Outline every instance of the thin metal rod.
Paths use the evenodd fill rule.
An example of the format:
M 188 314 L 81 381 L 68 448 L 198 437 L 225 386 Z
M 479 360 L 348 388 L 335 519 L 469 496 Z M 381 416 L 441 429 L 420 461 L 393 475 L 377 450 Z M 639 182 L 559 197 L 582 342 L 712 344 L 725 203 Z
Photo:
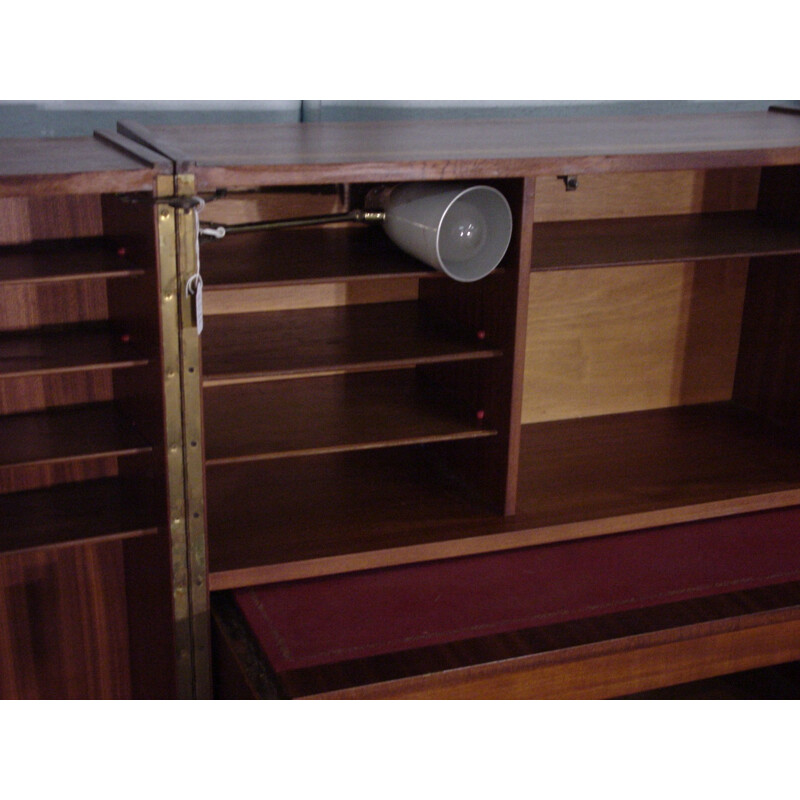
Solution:
M 374 222 L 381 222 L 386 218 L 383 211 L 366 211 L 358 209 L 343 213 L 303 217 L 288 219 L 226 225 L 210 222 L 203 223 L 200 228 L 200 234 L 217 238 L 234 233 L 270 230 L 352 221 L 369 223 Z

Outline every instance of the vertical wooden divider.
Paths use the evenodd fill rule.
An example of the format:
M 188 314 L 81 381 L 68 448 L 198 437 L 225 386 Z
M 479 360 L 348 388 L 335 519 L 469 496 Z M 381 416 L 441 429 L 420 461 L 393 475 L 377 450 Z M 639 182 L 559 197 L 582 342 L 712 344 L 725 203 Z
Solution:
M 169 540 L 169 488 L 165 476 L 167 472 L 167 426 L 164 384 L 164 355 L 161 344 L 165 326 L 161 318 L 161 268 L 158 243 L 158 225 L 152 195 L 143 194 L 135 197 L 136 202 L 123 202 L 116 196 L 103 196 L 104 233 L 124 251 L 124 257 L 145 270 L 141 277 L 109 282 L 108 293 L 109 313 L 119 335 L 127 340 L 132 348 L 148 357 L 148 365 L 134 370 L 118 371 L 114 376 L 114 398 L 120 410 L 137 428 L 154 450 L 149 458 L 121 459 L 119 471 L 140 483 L 146 483 L 152 506 L 153 519 L 159 530 L 158 536 L 124 542 L 124 556 L 130 647 L 132 696 L 144 698 L 169 698 L 175 695 L 176 665 L 172 615 L 163 612 L 172 608 L 172 587 Z
M 484 362 L 447 364 L 419 368 L 421 372 L 453 393 L 466 414 L 477 418 L 485 425 L 498 431 L 498 436 L 448 445 L 448 470 L 455 473 L 469 491 L 476 492 L 498 513 L 513 515 L 516 506 L 524 361 L 532 239 L 534 180 L 503 180 L 492 184 L 504 194 L 512 209 L 513 223 L 512 242 L 498 270 L 480 281 L 465 284 L 449 280 L 425 281 L 420 284 L 420 302 L 426 304 L 442 317 L 474 331 L 475 337 L 502 349 L 502 357 Z
M 800 272 L 800 255 L 751 258 L 746 292 L 739 353 L 733 396 L 734 401 L 772 421 L 796 431 L 800 428 Z M 800 225 L 800 166 L 765 167 L 762 171 L 758 208 L 763 215 L 795 226 Z

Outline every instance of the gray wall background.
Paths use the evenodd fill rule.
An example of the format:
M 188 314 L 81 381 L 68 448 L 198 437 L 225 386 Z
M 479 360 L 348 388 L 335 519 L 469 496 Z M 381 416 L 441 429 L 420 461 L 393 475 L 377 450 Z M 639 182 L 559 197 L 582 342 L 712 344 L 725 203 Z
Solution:
M 0 101 L 0 138 L 87 136 L 95 130 L 113 130 L 118 119 L 133 119 L 145 124 L 164 125 L 235 123 L 350 121 L 374 121 L 408 119 L 456 119 L 610 115 L 649 113 L 729 112 L 766 109 L 769 105 L 778 104 L 800 108 L 800 101 L 761 100 L 721 101 L 644 100 L 622 101 L 574 100 L 550 101 L 522 100 L 518 101 L 376 100 L 268 100 L 254 101 Z

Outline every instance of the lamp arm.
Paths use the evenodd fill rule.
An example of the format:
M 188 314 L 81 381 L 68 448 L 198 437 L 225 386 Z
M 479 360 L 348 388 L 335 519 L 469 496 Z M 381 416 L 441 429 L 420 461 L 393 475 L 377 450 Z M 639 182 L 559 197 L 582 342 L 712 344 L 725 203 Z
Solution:
M 291 228 L 351 221 L 370 223 L 382 222 L 385 218 L 385 213 L 381 211 L 368 211 L 357 209 L 344 213 L 294 218 L 288 219 L 226 225 L 212 222 L 201 223 L 199 230 L 200 235 L 219 239 L 229 234 L 237 233 Z

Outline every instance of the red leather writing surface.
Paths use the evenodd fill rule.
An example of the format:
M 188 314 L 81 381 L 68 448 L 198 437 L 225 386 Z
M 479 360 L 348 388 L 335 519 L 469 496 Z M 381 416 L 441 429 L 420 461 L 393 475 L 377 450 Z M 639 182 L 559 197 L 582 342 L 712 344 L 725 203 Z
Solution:
M 490 554 L 237 590 L 233 595 L 271 664 L 278 672 L 520 629 L 800 579 L 800 509 L 793 508 Z

